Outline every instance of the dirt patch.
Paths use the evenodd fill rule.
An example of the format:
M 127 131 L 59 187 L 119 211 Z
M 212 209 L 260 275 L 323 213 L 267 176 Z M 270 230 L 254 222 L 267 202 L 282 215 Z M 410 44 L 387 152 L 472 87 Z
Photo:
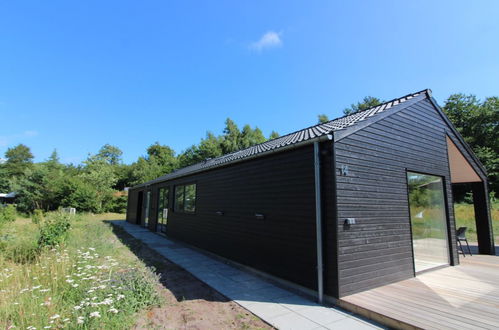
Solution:
M 148 265 L 154 267 L 161 276 L 161 285 L 158 285 L 158 291 L 164 299 L 165 303 L 160 307 L 156 307 L 139 314 L 135 329 L 269 329 L 273 328 L 248 311 L 219 293 L 194 277 L 188 272 L 166 259 L 143 243 L 122 230 L 115 227 L 115 232 L 122 242 L 128 246 L 134 254 Z

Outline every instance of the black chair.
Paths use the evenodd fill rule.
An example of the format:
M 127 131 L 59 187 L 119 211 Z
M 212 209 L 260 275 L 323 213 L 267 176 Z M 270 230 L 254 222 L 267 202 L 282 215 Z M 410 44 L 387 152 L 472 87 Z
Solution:
M 472 256 L 471 250 L 465 234 L 466 234 L 467 227 L 460 227 L 456 232 L 456 238 L 462 253 L 465 258 L 465 253 L 462 246 L 462 241 L 466 242 L 466 243 L 470 256 Z

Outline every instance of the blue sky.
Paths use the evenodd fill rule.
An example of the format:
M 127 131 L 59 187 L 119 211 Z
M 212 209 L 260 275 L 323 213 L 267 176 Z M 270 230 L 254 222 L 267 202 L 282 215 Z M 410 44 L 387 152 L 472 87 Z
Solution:
M 221 134 L 225 118 L 230 117 L 241 126 L 247 123 L 261 128 L 267 136 L 273 129 L 283 134 L 314 124 L 319 113 L 326 113 L 331 118 L 341 115 L 342 109 L 368 95 L 387 100 L 429 87 L 441 105 L 448 95 L 457 92 L 472 93 L 481 98 L 499 94 L 499 1 L 252 1 L 4 1 L 0 3 L 0 158 L 8 148 L 22 142 L 31 147 L 37 161 L 43 161 L 56 147 L 62 161 L 78 163 L 107 143 L 121 147 L 126 164 L 134 161 L 155 141 L 169 145 L 178 152 L 199 141 L 208 130 Z

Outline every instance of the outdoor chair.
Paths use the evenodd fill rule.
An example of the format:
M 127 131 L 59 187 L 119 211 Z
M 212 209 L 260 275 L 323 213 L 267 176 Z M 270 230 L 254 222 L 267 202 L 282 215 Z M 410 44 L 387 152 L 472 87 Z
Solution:
M 456 236 L 457 242 L 459 245 L 460 249 L 463 254 L 464 258 L 465 256 L 465 252 L 463 249 L 461 241 L 462 243 L 462 241 L 466 242 L 466 243 L 470 256 L 472 256 L 471 250 L 468 242 L 466 237 L 466 233 L 467 227 L 460 227 L 456 232 Z

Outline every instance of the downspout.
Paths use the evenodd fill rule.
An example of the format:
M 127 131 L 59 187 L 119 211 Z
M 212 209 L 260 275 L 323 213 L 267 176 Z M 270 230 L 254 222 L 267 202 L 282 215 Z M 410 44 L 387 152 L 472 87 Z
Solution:
M 314 160 L 315 182 L 315 197 L 316 219 L 316 237 L 317 259 L 317 280 L 318 288 L 317 286 L 318 301 L 321 305 L 323 302 L 323 255 L 322 232 L 322 210 L 321 206 L 322 202 L 321 193 L 321 186 L 320 163 L 320 153 L 319 142 L 315 140 L 314 145 Z

